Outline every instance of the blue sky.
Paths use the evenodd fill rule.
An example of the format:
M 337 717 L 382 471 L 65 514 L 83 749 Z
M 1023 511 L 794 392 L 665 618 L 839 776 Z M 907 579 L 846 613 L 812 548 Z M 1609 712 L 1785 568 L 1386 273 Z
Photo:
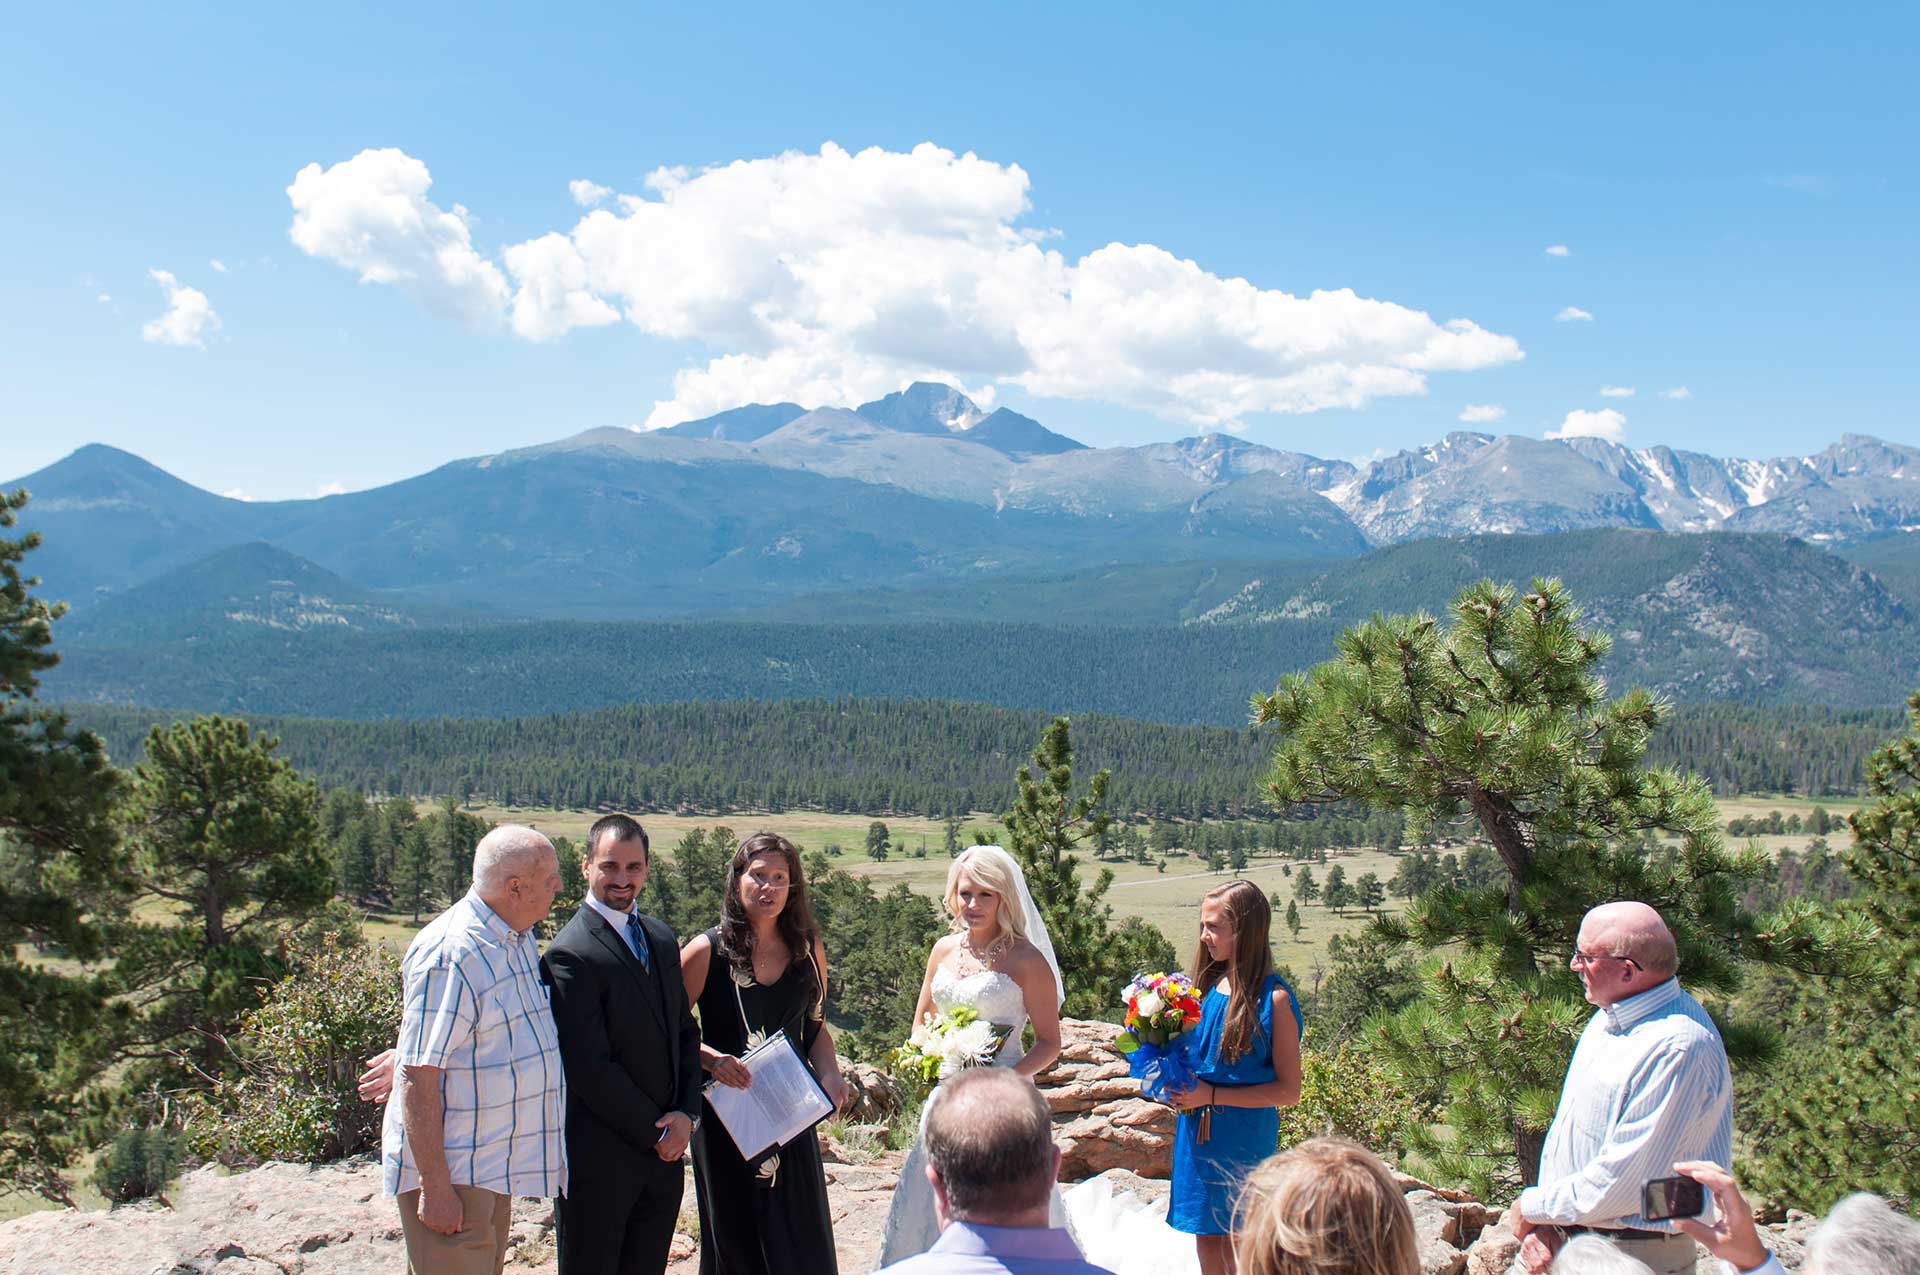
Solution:
M 0 475 L 23 475 L 92 440 L 125 447 L 206 488 L 272 499 L 387 482 L 460 457 L 719 406 L 742 386 L 832 387 L 811 400 L 847 399 L 930 367 L 1093 444 L 1138 443 L 1224 423 L 1270 445 L 1347 458 L 1423 444 L 1456 427 L 1542 435 L 1575 421 L 1625 441 L 1750 456 L 1808 453 L 1850 429 L 1916 443 L 1920 381 L 1913 7 L 1549 6 L 1334 14 L 1329 6 L 1226 7 L 1198 17 L 1139 7 L 730 6 L 722 17 L 634 6 L 565 15 L 469 5 L 408 10 L 38 9 L 14 15 L 0 55 L 7 300 L 0 318 Z M 405 196 L 441 228 L 409 241 L 381 218 L 412 174 L 432 180 Z M 318 179 L 302 246 L 288 188 L 309 164 Z M 593 225 L 568 186 L 579 179 L 608 188 Z M 785 243 L 792 213 L 765 191 L 807 201 L 808 229 Z M 1341 288 L 1377 305 L 1306 302 Z M 507 254 L 549 235 L 539 261 Z M 703 170 L 745 162 L 726 187 Z M 1470 404 L 1505 415 L 1466 427 Z

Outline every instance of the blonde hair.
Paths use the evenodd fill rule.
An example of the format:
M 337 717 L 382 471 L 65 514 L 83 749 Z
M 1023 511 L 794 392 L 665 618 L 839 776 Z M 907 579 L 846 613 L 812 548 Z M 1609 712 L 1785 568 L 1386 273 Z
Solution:
M 1250 1174 L 1235 1211 L 1234 1250 L 1239 1275 L 1421 1275 L 1419 1248 L 1411 1213 L 1399 1187 L 1382 1161 L 1357 1145 L 1339 1138 L 1314 1138 L 1264 1161 Z
M 965 927 L 960 915 L 958 892 L 960 878 L 964 874 L 978 885 L 995 894 L 997 901 L 996 919 L 999 934 L 1027 940 L 1024 909 L 1021 900 L 1018 865 L 1004 849 L 996 846 L 975 846 L 967 849 L 954 859 L 947 875 L 943 904 L 955 933 Z

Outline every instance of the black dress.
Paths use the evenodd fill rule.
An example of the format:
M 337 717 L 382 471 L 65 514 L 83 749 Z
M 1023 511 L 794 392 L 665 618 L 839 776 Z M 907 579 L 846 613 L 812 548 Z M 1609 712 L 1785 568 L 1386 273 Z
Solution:
M 749 1165 L 708 1104 L 692 1143 L 700 1226 L 700 1268 L 702 1275 L 836 1275 L 837 1264 L 822 1160 L 815 1131 L 809 1130 Z M 747 1052 L 749 1030 L 755 1043 L 782 1028 L 805 1059 L 820 1031 L 818 978 L 810 956 L 797 962 L 772 986 L 761 986 L 747 974 L 742 984 L 721 952 L 719 928 L 706 931 L 711 950 L 706 979 L 697 1000 L 704 1044 L 736 1056 Z

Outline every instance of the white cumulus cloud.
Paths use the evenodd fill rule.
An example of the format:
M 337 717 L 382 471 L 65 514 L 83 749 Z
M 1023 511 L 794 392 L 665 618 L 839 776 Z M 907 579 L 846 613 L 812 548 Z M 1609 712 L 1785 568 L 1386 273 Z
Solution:
M 1459 413 L 1458 420 L 1468 423 L 1491 423 L 1503 419 L 1507 414 L 1505 407 L 1497 404 L 1469 404 Z
M 507 319 L 524 339 L 555 340 L 573 328 L 623 321 L 658 339 L 699 343 L 707 357 L 677 374 L 672 395 L 647 417 L 654 428 L 755 400 L 844 406 L 882 395 L 916 378 L 1127 405 L 1197 426 L 1230 427 L 1252 412 L 1297 413 L 1425 392 L 1431 373 L 1482 369 L 1523 358 L 1518 342 L 1461 318 L 1446 319 L 1343 289 L 1296 295 L 1217 274 L 1156 245 L 1111 243 L 1074 260 L 1046 246 L 1055 231 L 1021 224 L 1030 207 L 1028 174 L 1021 168 L 922 144 L 905 153 L 874 148 L 854 153 L 829 143 L 815 153 L 791 152 L 700 169 L 657 168 L 640 194 L 608 198 L 593 183 L 569 187 L 597 201 L 575 224 L 502 249 L 510 299 L 472 247 L 466 220 L 426 203 L 427 167 L 398 151 L 367 152 L 325 171 L 311 164 L 294 183 L 296 243 L 380 283 L 436 279 L 425 244 L 453 249 L 474 308 Z M 419 229 L 441 224 L 444 238 Z
M 148 275 L 161 287 L 167 298 L 167 309 L 163 314 L 143 325 L 141 331 L 142 339 L 151 343 L 180 347 L 191 346 L 204 348 L 206 335 L 220 328 L 222 323 L 205 293 L 180 283 L 171 272 L 151 268 Z
M 221 491 L 220 495 L 226 498 L 244 502 L 251 502 L 255 499 L 242 488 L 233 488 Z
M 228 268 L 219 258 L 209 259 L 209 267 L 218 273 L 224 274 L 228 272 Z
M 105 304 L 111 304 L 112 298 L 110 294 L 102 292 L 97 294 L 96 299 L 98 303 Z
M 345 493 L 348 488 L 341 482 L 336 480 L 324 483 L 312 490 L 308 498 L 321 498 Z
M 1603 386 L 1599 392 L 1600 396 L 1610 398 L 1630 398 L 1635 396 L 1637 390 L 1633 387 L 1615 386 Z
M 1615 409 L 1602 409 L 1598 411 L 1576 410 L 1570 411 L 1560 426 L 1546 433 L 1547 439 L 1563 439 L 1581 437 L 1595 437 L 1618 443 L 1623 435 L 1627 417 Z
M 299 171 L 287 191 L 295 213 L 288 236 L 305 253 L 358 272 L 361 282 L 399 285 L 432 311 L 482 329 L 499 323 L 511 293 L 501 269 L 473 248 L 468 214 L 462 206 L 442 210 L 426 198 L 432 180 L 426 165 L 396 149 L 367 150 L 327 168 L 312 162 Z
M 1660 391 L 1660 397 L 1664 399 L 1685 401 L 1691 399 L 1693 395 L 1689 388 L 1683 385 Z
M 1548 246 L 1544 251 L 1546 255 L 1557 257 L 1566 257 L 1570 256 L 1570 248 L 1564 244 L 1556 244 Z
M 1591 321 L 1594 316 L 1589 312 L 1577 307 L 1569 305 L 1565 307 L 1554 316 L 1556 322 Z
M 574 202 L 583 207 L 593 207 L 603 202 L 614 193 L 612 189 L 586 179 L 575 179 L 569 183 L 569 192 Z

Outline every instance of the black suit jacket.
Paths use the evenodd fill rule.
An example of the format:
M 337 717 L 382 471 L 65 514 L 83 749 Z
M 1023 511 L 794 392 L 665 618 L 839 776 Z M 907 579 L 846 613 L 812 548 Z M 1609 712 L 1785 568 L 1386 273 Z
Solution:
M 669 1170 L 677 1184 L 681 1166 L 660 1161 L 654 1150 L 660 1131 L 654 1124 L 665 1112 L 678 1111 L 697 1118 L 702 1100 L 699 1031 L 684 994 L 676 936 L 662 921 L 642 915 L 641 922 L 654 969 L 645 971 L 619 934 L 591 907 L 583 906 L 548 947 L 543 963 L 552 991 L 552 1008 L 567 1086 L 566 1135 L 570 1172 L 634 1178 Z

